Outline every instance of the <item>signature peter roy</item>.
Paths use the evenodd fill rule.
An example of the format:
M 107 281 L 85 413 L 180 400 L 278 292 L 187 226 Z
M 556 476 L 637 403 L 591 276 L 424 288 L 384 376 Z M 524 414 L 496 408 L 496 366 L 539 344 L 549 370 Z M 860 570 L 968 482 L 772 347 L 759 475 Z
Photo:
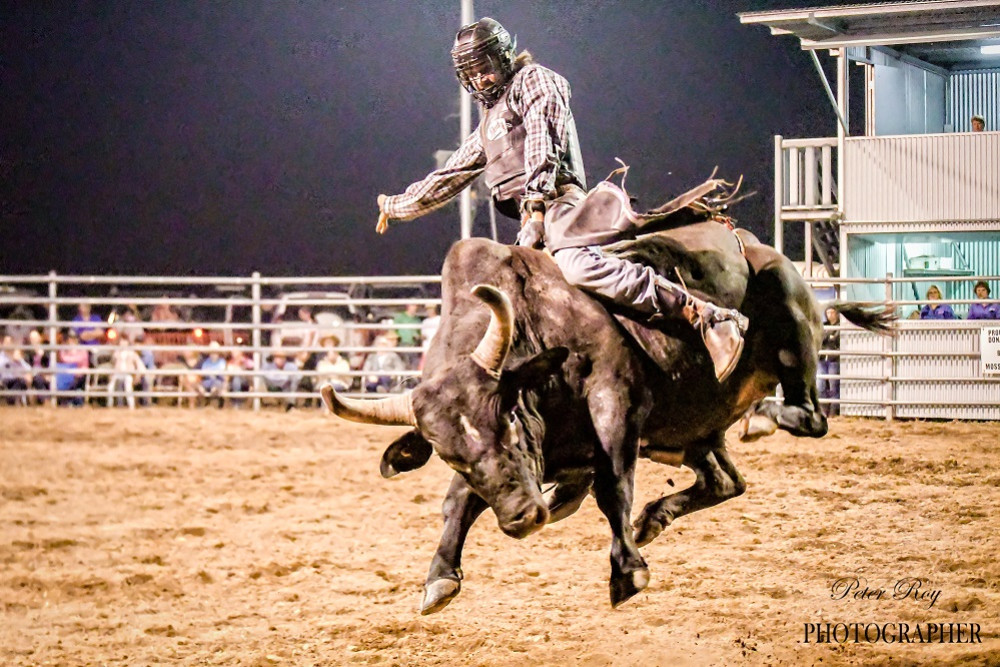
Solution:
M 928 610 L 932 608 L 941 596 L 942 590 L 933 588 L 928 582 L 920 578 L 912 577 L 900 578 L 890 585 L 882 587 L 871 584 L 863 577 L 842 577 L 834 581 L 831 586 L 831 599 L 836 600 L 854 599 L 859 600 L 894 600 L 898 601 L 910 599 L 916 602 L 925 603 Z

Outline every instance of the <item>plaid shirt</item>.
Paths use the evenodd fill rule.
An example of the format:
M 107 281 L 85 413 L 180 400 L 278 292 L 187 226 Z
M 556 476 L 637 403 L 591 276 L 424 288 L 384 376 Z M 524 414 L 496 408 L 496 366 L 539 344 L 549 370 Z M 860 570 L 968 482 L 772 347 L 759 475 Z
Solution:
M 523 119 L 526 131 L 524 163 L 527 180 L 522 200 L 547 200 L 556 197 L 556 178 L 561 159 L 568 147 L 567 125 L 572 116 L 569 104 L 571 93 L 569 84 L 564 77 L 540 65 L 530 64 L 518 71 L 510 82 L 507 98 L 511 110 Z M 480 128 L 476 128 L 463 142 L 441 169 L 431 172 L 422 180 L 407 187 L 403 194 L 387 197 L 382 208 L 391 219 L 408 220 L 424 215 L 442 206 L 456 196 L 486 169 L 487 160 L 481 141 Z

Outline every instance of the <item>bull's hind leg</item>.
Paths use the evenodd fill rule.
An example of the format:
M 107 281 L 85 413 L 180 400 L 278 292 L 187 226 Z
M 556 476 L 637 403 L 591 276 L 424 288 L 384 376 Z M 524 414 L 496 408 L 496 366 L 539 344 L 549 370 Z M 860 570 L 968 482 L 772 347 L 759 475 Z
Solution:
M 710 437 L 707 442 L 695 444 L 686 451 L 683 463 L 696 473 L 696 481 L 692 486 L 682 491 L 661 498 L 646 505 L 634 524 L 637 544 L 644 546 L 653 540 L 675 519 L 692 512 L 712 506 L 742 494 L 746 487 L 745 481 L 734 465 L 725 447 L 724 433 L 720 432 Z
M 638 449 L 637 429 L 625 415 L 630 415 L 622 396 L 595 393 L 590 396 L 591 413 L 600 443 L 595 458 L 594 493 L 598 506 L 609 522 L 613 537 L 610 558 L 611 563 L 610 594 L 612 607 L 616 607 L 648 586 L 649 572 L 634 540 L 632 527 L 629 522 L 633 500 L 635 463 Z
M 434 557 L 424 586 L 425 590 L 420 609 L 422 615 L 432 614 L 444 608 L 460 592 L 462 575 L 460 564 L 463 546 L 469 530 L 480 514 L 487 508 L 487 504 L 473 491 L 459 474 L 455 474 L 443 504 L 444 530 L 437 550 Z

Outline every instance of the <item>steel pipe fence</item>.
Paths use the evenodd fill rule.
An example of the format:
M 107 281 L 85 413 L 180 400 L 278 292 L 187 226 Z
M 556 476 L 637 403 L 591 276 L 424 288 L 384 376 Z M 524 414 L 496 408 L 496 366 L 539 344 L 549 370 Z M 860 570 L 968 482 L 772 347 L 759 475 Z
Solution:
M 366 398 L 384 395 L 365 391 L 365 376 L 385 376 L 392 391 L 404 391 L 419 382 L 423 346 L 395 346 L 391 350 L 409 362 L 404 370 L 380 371 L 362 369 L 360 360 L 382 349 L 360 337 L 387 331 L 419 331 L 421 324 L 368 319 L 329 321 L 308 325 L 291 321 L 265 322 L 265 314 L 275 308 L 308 305 L 321 312 L 387 313 L 413 306 L 439 306 L 440 276 L 386 277 L 228 277 L 66 276 L 52 274 L 41 276 L 0 276 L 0 331 L 19 328 L 40 331 L 46 340 L 35 346 L 21 340 L 9 350 L 42 352 L 48 363 L 27 370 L 44 378 L 47 386 L 0 390 L 0 399 L 20 403 L 78 401 L 116 404 L 130 397 L 147 402 L 191 403 L 208 398 L 247 405 L 258 411 L 268 398 L 286 406 L 291 401 L 316 403 L 318 386 L 300 389 L 330 376 L 329 372 L 298 368 L 288 371 L 294 391 L 267 390 L 265 359 L 278 350 L 289 357 L 324 354 L 328 349 L 318 344 L 319 335 L 337 330 L 337 352 L 352 360 L 350 370 L 335 373 L 353 383 L 348 396 Z M 820 398 L 822 406 L 855 407 L 858 414 L 892 419 L 922 408 L 953 409 L 969 414 L 970 401 L 961 394 L 970 387 L 981 392 L 971 418 L 1000 419 L 1000 377 L 983 377 L 975 363 L 981 354 L 969 337 L 991 321 L 952 321 L 899 320 L 893 324 L 893 337 L 881 338 L 846 322 L 823 330 L 841 332 L 841 349 L 821 350 L 820 360 L 839 360 L 838 373 L 819 372 L 816 380 L 840 384 L 838 396 Z M 116 318 L 84 323 L 66 317 L 68 309 L 83 304 L 117 313 L 122 306 L 244 307 L 250 310 L 245 321 L 198 320 L 125 322 Z M 130 328 L 155 339 L 157 333 L 175 335 L 176 340 L 132 343 L 127 346 L 161 361 L 143 371 L 132 373 L 135 389 L 130 392 L 112 382 L 117 374 L 109 360 Z M 394 287 L 402 286 L 422 288 L 424 294 L 410 298 L 313 295 L 291 299 L 279 290 L 307 285 L 319 291 L 329 286 Z M 914 281 L 889 275 L 879 279 L 847 278 L 808 280 L 815 287 L 834 288 L 839 295 L 856 285 L 878 286 L 887 299 L 867 304 L 892 309 L 928 303 L 920 300 L 892 300 L 893 284 Z M 182 297 L 120 296 L 122 290 L 153 290 L 179 286 L 205 291 L 233 286 L 251 290 L 251 294 L 227 298 L 190 294 Z M 229 356 L 237 351 L 248 357 L 247 367 L 206 370 L 183 366 L 179 359 L 185 354 L 202 356 L 214 353 Z M 104 340 L 92 346 L 60 342 L 60 332 L 82 325 L 99 330 Z M 293 343 L 277 348 L 267 341 L 268 336 L 291 328 L 312 334 L 312 345 Z M 60 353 L 85 348 L 96 363 L 87 368 L 72 369 L 58 365 Z M 209 397 L 195 388 L 194 377 L 223 378 L 223 389 Z M 934 282 L 996 280 L 1000 277 L 938 276 Z M 936 337 L 931 349 L 916 349 L 912 343 L 927 332 Z M 72 376 L 80 387 L 59 390 L 56 376 Z M 16 307 L 34 308 L 32 318 L 12 316 Z M 83 293 L 96 287 L 113 293 L 97 296 Z M 243 390 L 234 391 L 234 380 L 242 380 Z M 280 294 L 263 295 L 264 286 Z M 977 303 L 981 300 L 961 300 L 948 303 Z M 780 391 L 770 400 L 781 400 Z

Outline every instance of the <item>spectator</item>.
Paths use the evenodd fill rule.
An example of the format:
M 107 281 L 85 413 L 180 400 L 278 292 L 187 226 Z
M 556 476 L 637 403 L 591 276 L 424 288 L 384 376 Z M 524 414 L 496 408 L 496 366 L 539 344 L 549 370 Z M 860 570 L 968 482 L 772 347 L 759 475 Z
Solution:
M 176 329 L 168 324 L 182 321 L 180 317 L 169 303 L 159 303 L 154 308 L 150 316 L 150 322 L 160 324 L 160 326 L 150 327 L 156 332 L 152 342 L 161 345 L 176 344 L 177 340 L 171 340 Z M 176 350 L 167 349 L 154 351 L 154 360 L 157 367 L 165 369 L 178 364 L 180 356 Z M 165 385 L 176 385 L 180 381 L 173 376 L 161 376 L 158 384 Z
M 78 310 L 77 314 L 72 321 L 80 324 L 74 325 L 74 330 L 80 342 L 84 345 L 99 345 L 104 335 L 104 329 L 100 327 L 94 326 L 94 323 L 102 323 L 101 319 L 97 314 L 92 313 L 90 304 L 86 303 L 82 303 L 78 305 Z
M 169 303 L 160 303 L 155 305 L 150 316 L 150 322 L 179 322 L 181 318 Z
M 6 319 L 18 322 L 7 325 L 6 334 L 12 336 L 14 345 L 22 345 L 28 337 L 29 333 L 33 330 L 35 326 L 31 321 L 36 320 L 36 316 L 31 307 L 24 304 L 18 304 Z
M 376 338 L 374 342 L 375 352 L 368 355 L 362 369 L 372 373 L 364 376 L 365 391 L 385 393 L 391 390 L 400 381 L 399 372 L 406 370 L 407 365 L 395 350 L 398 343 L 398 337 L 394 331 L 389 331 Z
M 41 392 L 48 390 L 49 386 L 47 368 L 48 370 L 48 355 L 43 348 L 43 337 L 39 330 L 33 329 L 28 332 L 28 348 L 25 355 L 25 360 L 32 369 L 32 374 L 30 386 L 34 391 Z
M 277 349 L 272 352 L 270 361 L 264 362 L 261 369 L 264 382 L 268 392 L 278 392 L 288 394 L 293 394 L 298 391 L 299 379 L 298 369 L 295 361 L 288 360 L 287 355 L 283 350 Z M 295 397 L 286 397 L 285 402 L 286 411 L 295 408 Z
M 395 330 L 401 347 L 417 347 L 419 343 L 421 318 L 417 314 L 419 308 L 418 304 L 407 304 L 405 311 L 396 313 L 393 317 L 393 324 L 399 327 Z M 411 366 L 415 368 L 419 361 L 419 353 L 406 352 L 401 354 Z
M 151 351 L 146 343 L 146 335 L 144 330 L 138 329 L 133 337 L 129 339 L 134 346 L 133 348 L 139 356 L 146 370 L 151 371 L 156 369 L 156 364 L 153 352 Z M 142 375 L 139 383 L 140 391 L 148 394 L 152 389 L 156 375 L 147 372 Z M 146 406 L 150 405 L 153 400 L 147 395 L 140 398 L 140 403 Z
M 67 392 L 82 391 L 86 383 L 87 377 L 86 373 L 90 366 L 90 360 L 88 351 L 80 342 L 75 330 L 71 328 L 64 333 L 64 343 L 65 349 L 59 350 L 57 367 L 63 371 L 56 376 L 56 390 Z M 67 400 L 72 404 L 78 406 L 83 404 L 83 397 L 74 397 Z M 58 403 L 63 403 L 68 399 L 59 399 Z
M 971 121 L 972 132 L 983 132 L 985 129 L 985 118 L 979 114 L 972 116 Z
M 840 351 L 840 330 L 835 328 L 840 326 L 839 312 L 834 308 L 830 307 L 825 310 L 825 324 L 833 328 L 824 332 L 819 360 L 819 374 L 824 375 L 840 376 L 840 371 L 839 355 L 825 355 L 822 351 Z M 822 408 L 827 417 L 839 414 L 839 404 L 840 382 L 839 377 L 832 378 L 819 378 L 818 383 L 819 394 L 821 399 L 830 399 L 834 402 L 822 404 Z
M 968 316 L 968 320 L 1000 319 L 1000 304 L 994 303 L 975 303 L 970 306 Z M 985 302 L 990 298 L 991 291 L 989 286 L 985 281 L 981 280 L 975 284 L 974 290 L 977 297 Z
M 232 393 L 243 393 L 249 391 L 252 386 L 252 379 L 247 375 L 242 374 L 253 370 L 253 360 L 249 357 L 240 349 L 234 349 L 231 353 L 227 365 L 227 369 L 231 374 L 229 378 L 229 388 Z
M 227 368 L 227 361 L 219 352 L 220 344 L 216 341 L 210 341 L 209 346 L 209 354 L 200 362 L 200 369 L 202 373 L 200 377 L 200 383 L 196 388 L 200 396 L 208 398 L 217 397 L 219 408 L 223 406 L 222 394 L 225 388 L 225 376 L 218 374 Z
M 141 336 L 144 336 L 144 331 L 138 309 L 137 305 L 133 304 L 129 304 L 121 315 L 119 321 L 118 329 L 121 336 L 125 337 L 134 342 Z
M 199 372 L 201 364 L 201 356 L 196 350 L 188 348 L 184 350 L 179 359 L 182 365 L 179 370 L 186 369 L 193 372 L 179 374 L 180 390 L 187 395 L 189 408 L 195 407 L 197 398 L 200 394 L 201 376 Z
M 126 403 L 130 409 L 135 410 L 134 386 L 137 382 L 141 382 L 146 367 L 139 355 L 131 346 L 130 339 L 124 336 L 119 336 L 117 347 L 112 356 L 113 366 L 113 371 L 107 386 L 107 407 L 117 404 L 116 393 L 124 393 Z
M 16 347 L 12 336 L 6 333 L 0 341 L 0 390 L 7 392 L 21 392 L 21 396 L 4 396 L 7 404 L 12 405 L 18 402 L 27 403 L 26 395 L 31 379 L 31 366 L 25 361 L 23 351 L 20 347 Z
M 940 302 L 942 297 L 939 288 L 935 285 L 931 285 L 926 292 L 926 299 L 930 302 L 923 306 L 920 312 L 920 319 L 956 319 L 955 315 L 950 305 L 946 304 Z
M 331 384 L 337 392 L 348 391 L 354 381 L 350 373 L 350 366 L 346 358 L 342 357 L 337 349 L 341 343 L 335 335 L 329 335 L 322 338 L 321 345 L 326 352 L 318 361 L 316 369 L 318 373 L 317 378 L 317 384 L 321 386 L 327 383 Z

